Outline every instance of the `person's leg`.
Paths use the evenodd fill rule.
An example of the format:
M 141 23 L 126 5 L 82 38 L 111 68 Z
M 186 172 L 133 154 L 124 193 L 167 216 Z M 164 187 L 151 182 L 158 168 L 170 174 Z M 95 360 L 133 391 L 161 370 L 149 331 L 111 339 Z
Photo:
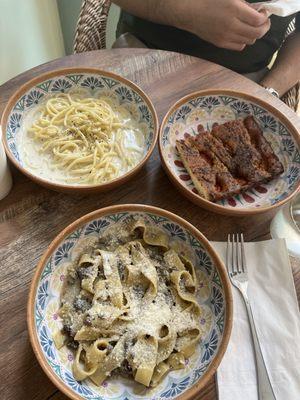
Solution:
M 113 44 L 112 47 L 113 48 L 146 48 L 147 46 L 141 41 L 132 34 L 128 32 L 127 32 L 120 35 Z
M 146 48 L 147 46 L 138 38 L 132 33 L 130 28 L 126 23 L 126 22 L 122 16 L 122 12 L 120 18 L 121 19 L 119 19 L 116 32 L 116 36 L 117 38 L 112 47 L 113 48 Z
M 281 97 L 281 100 L 294 111 L 299 113 L 299 107 L 300 87 L 299 83 L 293 87 L 286 93 Z M 259 84 L 264 77 L 269 71 L 269 68 L 267 67 L 259 71 L 252 73 L 244 74 L 242 75 L 253 81 Z
M 264 68 L 258 71 L 250 73 L 243 74 L 243 76 L 244 76 L 253 81 L 257 83 L 259 83 L 269 71 L 269 68 L 267 67 Z

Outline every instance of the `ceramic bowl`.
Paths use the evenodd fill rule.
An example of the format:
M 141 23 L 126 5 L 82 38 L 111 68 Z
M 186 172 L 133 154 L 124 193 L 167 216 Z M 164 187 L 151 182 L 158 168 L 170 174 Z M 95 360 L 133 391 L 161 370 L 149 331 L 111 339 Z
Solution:
M 155 146 L 158 134 L 158 122 L 156 112 L 150 99 L 140 88 L 130 81 L 122 77 L 112 73 L 92 68 L 77 67 L 51 71 L 41 75 L 29 81 L 18 89 L 16 93 L 10 98 L 4 111 L 1 122 L 3 133 L 3 139 L 6 152 L 9 158 L 17 168 L 31 179 L 44 186 L 58 191 L 69 192 L 97 192 L 111 189 L 127 181 L 142 168 L 150 156 Z M 107 183 L 92 185 L 76 185 L 62 184 L 41 178 L 38 174 L 34 175 L 25 167 L 20 150 L 20 137 L 24 118 L 28 112 L 55 94 L 65 93 L 81 88 L 93 96 L 99 94 L 113 98 L 123 106 L 129 110 L 134 119 L 140 122 L 145 134 L 145 153 L 143 158 L 135 167 L 125 174 Z
M 300 136 L 298 131 L 288 119 L 279 111 L 267 103 L 257 98 L 243 93 L 226 90 L 207 90 L 194 93 L 183 98 L 172 106 L 164 118 L 160 128 L 159 149 L 163 165 L 171 180 L 181 192 L 196 204 L 211 211 L 229 215 L 246 215 L 264 212 L 284 204 L 293 197 L 300 187 Z M 228 121 L 243 118 L 250 114 L 254 116 L 263 130 L 264 135 L 271 145 L 274 151 L 284 166 L 284 174 L 266 184 L 261 184 L 241 194 L 213 203 L 199 196 L 195 187 L 176 150 L 176 140 L 185 138 L 185 134 L 195 135 L 199 124 L 209 131 L 214 123 L 221 124 Z
M 206 238 L 192 225 L 178 216 L 162 209 L 143 205 L 118 205 L 98 210 L 79 219 L 62 231 L 50 245 L 38 265 L 31 286 L 28 307 L 28 326 L 30 339 L 37 358 L 44 371 L 57 387 L 72 399 L 123 400 L 154 399 L 158 400 L 193 399 L 214 374 L 221 360 L 227 346 L 231 330 L 232 318 L 232 301 L 230 285 L 224 266 Z M 192 259 L 200 275 L 200 293 L 203 312 L 200 320 L 204 333 L 204 339 L 188 362 L 183 370 L 171 371 L 155 389 L 145 389 L 143 393 L 137 392 L 138 387 L 134 382 L 120 377 L 110 378 L 98 387 L 88 380 L 80 383 L 75 380 L 71 371 L 71 365 L 75 355 L 67 349 L 57 350 L 53 342 L 52 335 L 62 326 L 58 316 L 59 298 L 66 272 L 66 262 L 74 257 L 84 238 L 96 236 L 133 215 L 142 216 L 148 224 L 158 226 L 169 235 L 171 241 L 177 246 L 178 250 Z

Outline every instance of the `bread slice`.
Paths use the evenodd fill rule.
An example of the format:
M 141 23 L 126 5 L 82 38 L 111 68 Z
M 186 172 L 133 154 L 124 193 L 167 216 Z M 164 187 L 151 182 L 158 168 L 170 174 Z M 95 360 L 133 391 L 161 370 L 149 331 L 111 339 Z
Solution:
M 236 166 L 234 160 L 226 149 L 223 145 L 222 142 L 217 139 L 210 133 L 206 131 L 201 131 L 196 137 L 195 135 L 195 140 L 197 144 L 198 149 L 204 151 L 212 153 L 225 165 L 232 174 L 236 171 Z
M 200 146 L 199 145 L 194 138 L 190 137 L 182 141 L 177 141 L 176 146 L 182 161 L 200 195 L 206 199 L 212 201 L 216 201 L 227 196 L 237 193 L 242 189 L 238 182 L 234 179 L 225 165 L 212 153 Z
M 243 120 L 230 121 L 221 125 L 215 124 L 211 132 L 204 131 L 202 127 L 198 130 L 199 134 L 193 137 L 188 135 L 185 139 L 176 142 L 176 146 L 182 161 L 199 193 L 199 195 L 210 201 L 217 201 L 235 194 L 241 193 L 261 182 L 268 182 L 274 177 L 282 173 L 283 167 L 278 158 L 273 151 L 271 146 L 264 137 L 261 129 L 253 117 L 249 116 Z
M 277 157 L 268 141 L 266 140 L 260 127 L 253 116 L 249 116 L 244 119 L 243 123 L 249 135 L 251 143 L 261 155 L 265 168 L 271 175 L 273 177 L 280 175 L 284 169 L 282 164 Z
M 246 181 L 249 185 L 261 182 L 267 182 L 272 176 L 265 168 L 264 162 L 261 155 L 252 144 L 250 137 L 242 121 L 236 120 L 237 121 L 232 121 L 213 127 L 211 134 L 221 142 L 228 152 L 233 160 L 235 167 L 235 172 L 232 171 L 233 175 Z
M 202 177 L 205 172 L 205 164 L 202 159 L 200 159 L 197 149 L 189 145 L 184 141 L 176 141 L 176 147 L 183 163 L 195 186 L 200 196 L 208 200 L 211 200 L 210 191 L 210 185 L 206 182 L 202 182 Z

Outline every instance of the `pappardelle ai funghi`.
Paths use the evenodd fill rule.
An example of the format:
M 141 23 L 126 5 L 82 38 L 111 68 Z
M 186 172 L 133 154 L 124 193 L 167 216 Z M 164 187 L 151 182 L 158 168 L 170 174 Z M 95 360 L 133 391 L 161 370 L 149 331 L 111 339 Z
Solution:
M 105 231 L 103 235 L 92 237 L 83 249 L 67 267 L 67 275 L 62 292 L 59 313 L 63 323 L 63 329 L 56 333 L 54 339 L 57 349 L 66 345 L 75 351 L 75 358 L 72 367 L 73 374 L 76 380 L 80 381 L 89 378 L 98 386 L 113 373 L 132 378 L 143 385 L 155 387 L 169 370 L 184 368 L 187 360 L 194 352 L 201 338 L 200 318 L 201 309 L 196 299 L 197 278 L 193 264 L 187 258 L 170 247 L 168 235 L 160 229 L 138 218 L 130 218 L 119 226 L 116 232 Z

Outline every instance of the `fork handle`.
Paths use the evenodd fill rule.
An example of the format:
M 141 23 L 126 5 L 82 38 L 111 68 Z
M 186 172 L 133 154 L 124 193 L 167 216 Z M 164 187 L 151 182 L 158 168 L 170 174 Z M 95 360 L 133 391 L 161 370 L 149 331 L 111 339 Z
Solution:
M 256 364 L 257 370 L 258 392 L 258 399 L 261 400 L 276 400 L 276 399 L 269 377 L 266 367 L 265 361 L 264 361 L 261 349 L 259 342 L 256 328 L 251 307 L 249 302 L 247 294 L 244 298 L 251 330 L 253 339 L 255 354 Z

